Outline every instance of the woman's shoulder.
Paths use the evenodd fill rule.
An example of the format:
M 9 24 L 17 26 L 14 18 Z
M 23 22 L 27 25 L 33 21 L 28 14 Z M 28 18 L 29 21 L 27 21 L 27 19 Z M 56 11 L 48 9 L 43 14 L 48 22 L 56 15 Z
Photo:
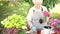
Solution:
M 35 9 L 34 6 L 30 8 L 30 10 L 34 10 Z
M 44 11 L 48 11 L 46 7 L 44 6 L 42 6 L 43 10 Z
M 42 6 L 43 9 L 48 9 L 44 6 Z

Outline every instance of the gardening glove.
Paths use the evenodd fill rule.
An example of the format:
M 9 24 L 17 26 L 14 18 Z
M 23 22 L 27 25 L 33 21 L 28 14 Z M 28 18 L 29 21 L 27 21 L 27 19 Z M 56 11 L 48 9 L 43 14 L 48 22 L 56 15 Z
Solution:
M 33 26 L 31 29 L 32 31 L 36 31 L 36 27 Z

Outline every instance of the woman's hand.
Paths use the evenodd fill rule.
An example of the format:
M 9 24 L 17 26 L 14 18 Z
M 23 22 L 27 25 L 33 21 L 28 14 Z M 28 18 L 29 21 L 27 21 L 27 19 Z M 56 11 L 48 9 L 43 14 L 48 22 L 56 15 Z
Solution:
M 33 26 L 31 29 L 32 31 L 36 31 L 36 27 Z
M 28 25 L 30 26 L 31 29 L 33 26 L 33 25 L 31 21 L 28 21 Z

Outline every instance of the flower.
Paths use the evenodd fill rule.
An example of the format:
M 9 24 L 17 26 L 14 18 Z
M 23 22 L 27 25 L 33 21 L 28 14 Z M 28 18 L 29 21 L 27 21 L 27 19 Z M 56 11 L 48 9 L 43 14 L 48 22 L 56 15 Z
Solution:
M 1 23 L 2 24 L 4 25 L 4 22 L 2 20 Z
M 60 23 L 58 19 L 54 19 L 53 22 L 51 22 L 50 26 L 54 27 L 55 30 L 58 30 L 60 27 Z
M 27 27 L 26 26 L 22 26 L 22 29 L 27 29 Z
M 54 22 L 49 25 L 53 26 L 57 23 Z
M 54 22 L 57 23 L 59 22 L 58 19 L 54 19 Z
M 55 26 L 54 25 L 59 23 L 58 19 L 54 19 L 52 23 L 51 21 L 51 26 Z
M 60 21 L 57 23 L 60 24 Z

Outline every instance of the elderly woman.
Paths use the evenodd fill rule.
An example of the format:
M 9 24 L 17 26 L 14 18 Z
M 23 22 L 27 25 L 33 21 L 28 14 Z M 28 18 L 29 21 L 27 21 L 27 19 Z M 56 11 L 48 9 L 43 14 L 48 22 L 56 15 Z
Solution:
M 48 12 L 46 8 L 47 7 L 42 6 L 42 4 L 43 0 L 32 0 L 34 4 L 35 5 L 31 8 L 30 9 L 28 14 L 26 18 L 29 25 L 32 31 L 39 30 L 43 30 L 44 26 L 48 25 L 47 24 L 47 21 L 46 23 L 47 19 L 45 18 L 49 18 L 45 16 L 44 11 L 47 11 Z

